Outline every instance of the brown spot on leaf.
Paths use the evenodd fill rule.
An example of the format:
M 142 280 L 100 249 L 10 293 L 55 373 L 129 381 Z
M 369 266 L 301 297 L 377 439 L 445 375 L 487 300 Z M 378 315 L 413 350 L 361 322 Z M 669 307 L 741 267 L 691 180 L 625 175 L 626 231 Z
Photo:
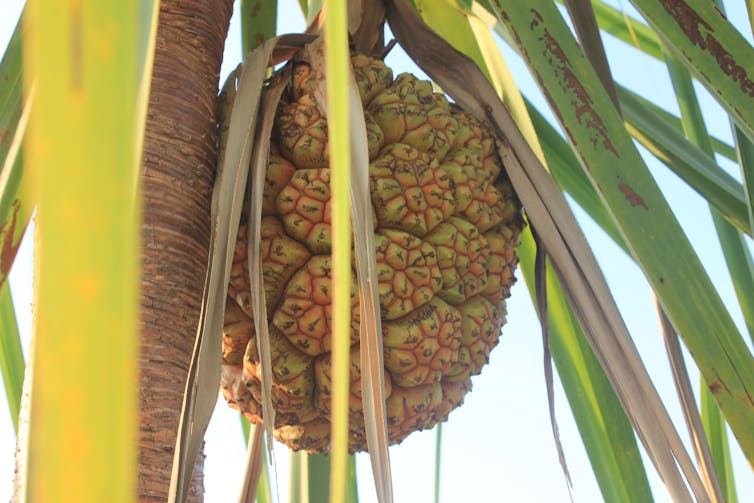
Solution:
M 681 29 L 689 40 L 691 42 L 714 57 L 722 71 L 734 81 L 738 83 L 742 92 L 754 98 L 754 83 L 748 75 L 745 68 L 738 64 L 715 36 L 715 32 L 711 25 L 704 20 L 692 7 L 682 0 L 661 0 L 663 7 L 676 21 Z
M 718 395 L 724 388 L 721 383 L 717 382 L 712 382 L 708 385 L 710 392 L 714 395 Z
M 14 244 L 15 227 L 16 229 L 18 213 L 20 209 L 20 201 L 14 200 L 9 221 L 4 222 L 0 230 L 0 236 L 2 240 L 2 248 L 0 251 L 0 285 L 4 282 L 7 277 L 16 256 L 20 244 L 20 240 Z
M 592 99 L 574 71 L 573 66 L 557 39 L 545 27 L 540 39 L 545 43 L 545 55 L 557 76 L 562 90 L 571 96 L 570 104 L 574 109 L 577 121 L 592 133 L 589 141 L 594 149 L 603 148 L 619 158 L 619 154 L 608 134 L 605 124 L 601 117 L 592 106 Z M 533 30 L 539 27 L 542 17 L 538 11 L 531 9 L 533 18 L 529 28 Z
M 638 195 L 628 184 L 624 183 L 620 183 L 618 187 L 620 191 L 624 194 L 629 203 L 632 207 L 641 206 L 648 210 L 648 206 L 641 196 Z
M 0 134 L 0 144 L 4 144 L 7 139 L 8 135 L 9 134 L 7 129 L 3 129 L 2 133 L 1 131 Z
M 253 16 L 251 17 L 256 17 L 259 13 L 261 9 L 261 6 L 259 2 L 257 2 L 253 5 L 252 10 L 251 14 Z

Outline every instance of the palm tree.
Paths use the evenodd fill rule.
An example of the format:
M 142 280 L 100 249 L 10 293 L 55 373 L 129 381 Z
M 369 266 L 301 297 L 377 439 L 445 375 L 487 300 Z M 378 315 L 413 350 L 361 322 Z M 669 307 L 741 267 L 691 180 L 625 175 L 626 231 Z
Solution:
M 721 6 L 700 0 L 672 2 L 633 1 L 649 25 L 628 18 L 599 0 L 565 2 L 578 43 L 553 1 L 429 2 L 362 2 L 365 23 L 374 34 L 384 15 L 402 48 L 453 98 L 492 123 L 507 139 L 511 176 L 536 236 L 526 232 L 520 252 L 522 272 L 549 335 L 549 346 L 605 501 L 651 500 L 634 430 L 675 500 L 736 501 L 726 426 L 750 463 L 754 462 L 754 366 L 750 350 L 631 139 L 635 138 L 708 201 L 726 262 L 749 335 L 754 325 L 754 271 L 749 250 L 753 221 L 749 182 L 752 169 L 754 50 L 726 20 Z M 1 65 L 0 96 L 8 112 L 0 116 L 2 175 L 2 283 L 35 203 L 39 209 L 35 336 L 30 370 L 31 416 L 21 414 L 21 452 L 31 461 L 26 482 L 20 477 L 16 497 L 42 501 L 67 488 L 80 499 L 126 498 L 135 484 L 140 501 L 167 500 L 178 425 L 191 418 L 197 425 L 184 446 L 199 440 L 206 424 L 189 409 L 180 416 L 198 327 L 211 318 L 212 300 L 202 298 L 208 264 L 223 264 L 212 250 L 212 193 L 216 170 L 219 70 L 233 3 L 227 0 L 143 2 L 113 7 L 29 1 L 24 26 L 11 40 Z M 561 194 L 569 194 L 640 267 L 657 296 L 668 349 L 694 440 L 694 462 L 668 424 L 607 290 Z M 668 65 L 681 112 L 679 119 L 613 82 L 596 25 Z M 520 95 L 495 44 L 493 32 L 504 38 L 529 66 L 560 125 L 556 129 Z M 690 75 L 711 90 L 734 123 L 734 146 L 708 136 L 701 118 Z M 275 2 L 242 2 L 245 52 L 273 35 Z M 2 351 L 4 376 L 11 410 L 18 411 L 23 363 L 16 345 Z M 202 500 L 202 459 L 186 455 L 178 466 L 184 476 L 193 475 L 188 501 Z M 332 51 L 347 38 L 333 29 L 344 6 L 332 1 L 325 16 Z M 697 367 L 703 378 L 700 420 L 683 363 Z M 715 153 L 739 163 L 740 175 L 732 176 L 716 165 Z M 312 20 L 320 2 L 300 2 Z M 3 333 L 4 345 L 17 340 L 11 323 Z M 213 379 L 191 367 L 198 384 Z M 546 269 L 536 257 L 538 248 L 549 256 Z M 694 358 L 682 359 L 678 336 Z M 132 467 L 138 444 L 138 474 Z M 133 393 L 137 369 L 139 396 Z M 73 440 L 83 454 L 70 451 Z

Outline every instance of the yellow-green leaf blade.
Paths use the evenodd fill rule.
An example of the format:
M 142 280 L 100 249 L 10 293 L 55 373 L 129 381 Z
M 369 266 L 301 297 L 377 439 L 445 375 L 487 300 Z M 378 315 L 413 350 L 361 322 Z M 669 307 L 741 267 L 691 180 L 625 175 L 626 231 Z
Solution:
M 29 501 L 132 501 L 135 493 L 136 464 L 138 309 L 138 199 L 134 197 L 135 180 L 139 172 L 144 83 L 153 22 L 142 24 L 144 11 L 153 12 L 153 1 L 119 3 L 32 1 L 27 6 L 24 40 L 24 68 L 36 81 L 34 109 L 27 139 L 27 167 L 39 195 L 35 298 L 34 363 L 29 445 L 29 469 L 26 492 Z
M 350 77 L 350 58 L 348 44 L 347 3 L 343 0 L 334 0 L 327 3 L 327 21 L 325 25 L 325 49 L 328 133 L 331 176 L 332 232 L 332 277 L 333 283 L 332 302 L 332 388 L 331 423 L 331 470 L 329 474 L 331 490 L 329 498 L 330 503 L 343 503 L 346 498 L 349 415 L 350 356 L 351 284 L 352 231 L 350 213 L 350 165 L 351 155 L 349 117 L 349 100 L 342 97 L 349 95 Z
M 5 282 L 0 289 L 0 370 L 4 386 L 6 398 L 13 425 L 16 432 L 18 431 L 18 421 L 21 399 L 25 365 L 9 283 Z

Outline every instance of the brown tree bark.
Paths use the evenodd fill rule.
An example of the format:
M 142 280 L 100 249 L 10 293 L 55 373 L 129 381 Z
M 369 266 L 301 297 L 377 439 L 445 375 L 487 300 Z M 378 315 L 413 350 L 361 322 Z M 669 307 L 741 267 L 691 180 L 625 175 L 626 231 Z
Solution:
M 232 0 L 162 0 L 160 7 L 154 65 L 145 136 L 142 179 L 143 185 L 140 388 L 140 428 L 138 497 L 140 501 L 166 501 L 185 380 L 196 333 L 207 261 L 210 229 L 210 200 L 216 157 L 216 99 L 223 48 L 233 4 Z M 202 458 L 195 468 L 190 501 L 201 501 L 203 497 Z

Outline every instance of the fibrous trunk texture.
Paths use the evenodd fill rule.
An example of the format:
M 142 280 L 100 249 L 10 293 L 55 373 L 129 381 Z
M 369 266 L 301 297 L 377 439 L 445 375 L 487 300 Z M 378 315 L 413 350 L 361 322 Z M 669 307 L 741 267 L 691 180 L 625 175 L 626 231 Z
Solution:
M 140 501 L 166 501 L 172 465 L 174 446 L 188 367 L 196 333 L 207 261 L 210 230 L 210 202 L 216 156 L 216 100 L 221 60 L 233 2 L 229 0 L 162 0 L 160 7 L 155 56 L 145 137 L 142 177 L 143 191 L 140 387 L 140 439 L 138 497 Z M 202 457 L 196 464 L 190 502 L 203 500 Z

